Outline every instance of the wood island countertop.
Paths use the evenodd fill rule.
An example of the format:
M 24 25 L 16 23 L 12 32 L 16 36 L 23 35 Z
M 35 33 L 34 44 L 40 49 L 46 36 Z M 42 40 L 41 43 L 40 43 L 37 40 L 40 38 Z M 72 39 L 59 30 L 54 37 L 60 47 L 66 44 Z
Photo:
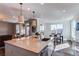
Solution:
M 48 42 L 49 41 L 41 41 L 35 38 L 31 37 L 25 37 L 18 39 L 19 38 L 15 39 L 14 39 L 7 41 L 5 41 L 5 44 L 13 45 L 14 46 L 25 49 L 26 50 L 31 51 L 35 53 L 40 53 L 42 50 L 43 49 L 47 46 Z

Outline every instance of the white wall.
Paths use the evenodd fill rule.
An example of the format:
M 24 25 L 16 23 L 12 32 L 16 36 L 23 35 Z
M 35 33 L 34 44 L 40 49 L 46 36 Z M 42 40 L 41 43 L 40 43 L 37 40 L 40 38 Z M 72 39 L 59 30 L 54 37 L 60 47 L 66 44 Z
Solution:
M 40 30 L 40 26 L 39 28 L 40 24 L 46 25 L 45 26 L 45 31 L 44 31 L 46 38 L 49 34 L 50 36 L 51 31 L 50 30 L 50 26 L 48 25 L 53 24 L 62 23 L 64 26 L 64 32 L 63 30 L 64 34 L 63 32 L 64 38 L 69 39 L 71 38 L 70 32 L 71 34 L 70 30 L 71 26 L 70 28 L 70 20 L 57 20 L 45 19 L 37 19 L 38 23 L 37 25 L 38 25 L 37 29 L 38 33 Z

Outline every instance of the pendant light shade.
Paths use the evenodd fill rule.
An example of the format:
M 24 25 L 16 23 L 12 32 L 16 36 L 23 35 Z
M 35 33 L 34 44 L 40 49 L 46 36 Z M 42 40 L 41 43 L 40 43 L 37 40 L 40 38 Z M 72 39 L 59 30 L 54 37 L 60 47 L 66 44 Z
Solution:
M 24 4 L 20 3 L 20 15 L 18 17 L 18 23 L 24 23 L 24 16 L 22 14 L 22 5 Z
M 22 16 L 18 16 L 18 23 L 24 23 L 24 16 L 20 15 Z

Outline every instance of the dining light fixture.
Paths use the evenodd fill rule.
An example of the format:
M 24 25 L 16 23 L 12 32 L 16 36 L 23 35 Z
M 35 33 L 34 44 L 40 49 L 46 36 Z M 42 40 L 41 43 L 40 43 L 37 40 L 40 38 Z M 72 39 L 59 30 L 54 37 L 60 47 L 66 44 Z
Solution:
M 24 17 L 22 13 L 22 7 L 23 3 L 19 3 L 20 5 L 20 15 L 18 17 L 18 23 L 24 23 Z

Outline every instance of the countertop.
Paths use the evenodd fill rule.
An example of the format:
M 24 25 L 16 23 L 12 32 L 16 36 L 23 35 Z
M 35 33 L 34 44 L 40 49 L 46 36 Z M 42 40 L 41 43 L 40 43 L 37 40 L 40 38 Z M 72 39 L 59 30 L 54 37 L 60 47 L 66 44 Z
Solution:
M 11 40 L 5 41 L 5 44 L 9 44 L 20 48 L 24 48 L 23 49 L 31 51 L 35 53 L 40 53 L 41 50 L 45 48 L 48 43 L 48 41 L 42 41 L 36 38 L 34 38 L 30 36 L 29 37 L 25 37 L 13 39 Z

